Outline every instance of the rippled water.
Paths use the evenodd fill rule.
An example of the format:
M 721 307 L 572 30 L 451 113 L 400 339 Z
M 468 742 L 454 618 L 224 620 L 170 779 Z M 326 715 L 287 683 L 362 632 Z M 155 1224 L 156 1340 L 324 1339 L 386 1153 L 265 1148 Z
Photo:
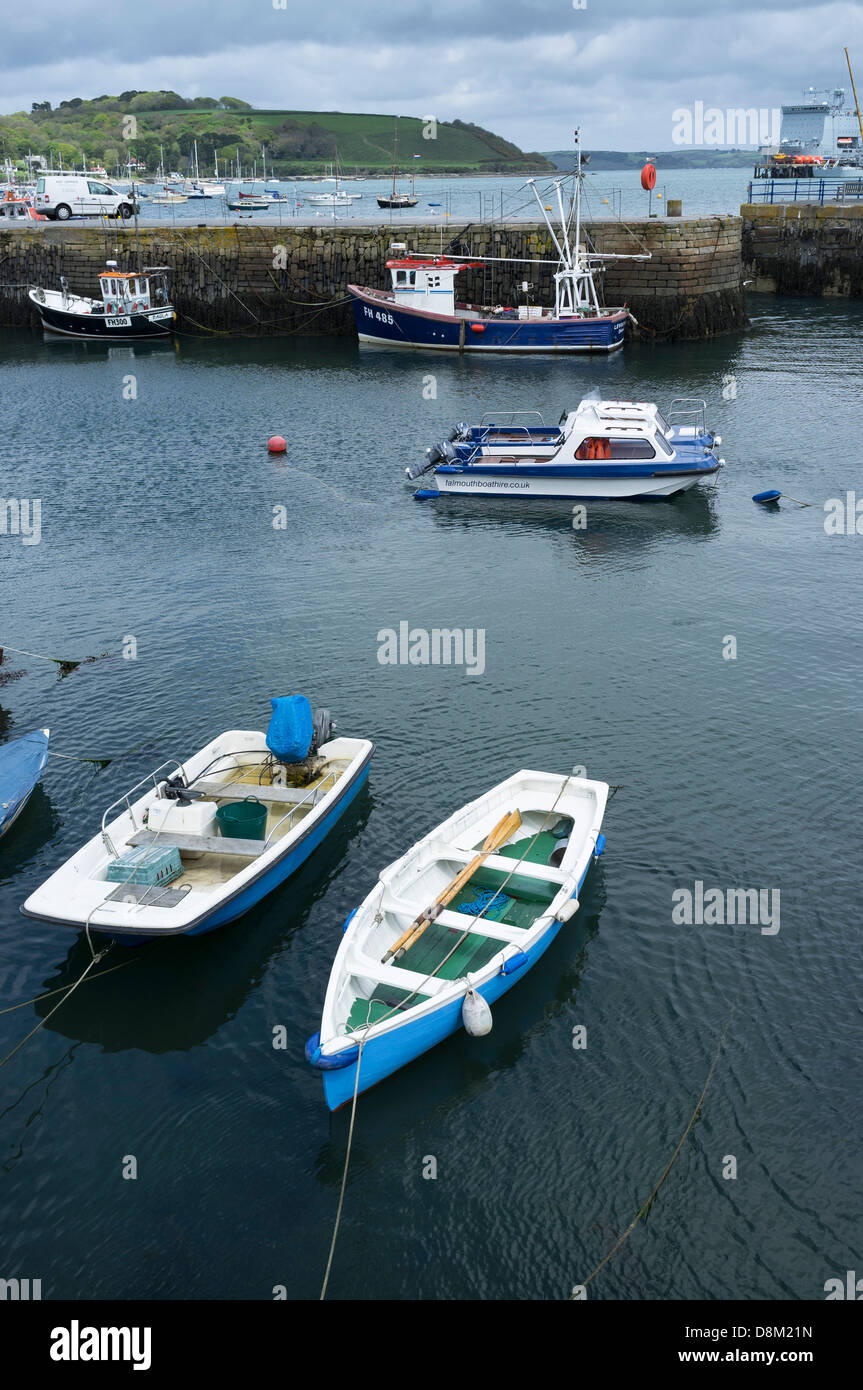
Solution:
M 856 1266 L 861 1208 L 857 839 L 861 538 L 825 534 L 823 502 L 856 487 L 862 309 L 848 304 L 754 298 L 749 332 L 706 343 L 631 347 L 611 362 L 458 360 L 360 351 L 352 341 L 193 342 L 132 349 L 51 343 L 23 332 L 0 337 L 3 492 L 43 500 L 41 544 L 0 535 L 3 643 L 61 657 L 111 653 L 65 678 L 33 657 L 6 658 L 27 675 L 0 688 L 3 738 L 50 724 L 55 752 L 118 758 L 105 769 L 53 758 L 26 814 L 0 847 L 0 989 L 4 1006 L 72 981 L 89 959 L 79 935 L 20 917 L 22 899 L 97 827 L 106 804 L 164 757 L 187 754 L 224 728 L 265 726 L 270 695 L 301 689 L 334 711 L 341 730 L 376 740 L 369 788 L 300 873 L 250 915 L 213 935 L 109 954 L 123 969 L 80 988 L 3 1070 L 0 1220 L 5 1275 L 43 1279 L 43 1297 L 268 1297 L 278 1283 L 293 1297 L 317 1296 L 336 1208 L 348 1114 L 329 1115 L 301 1047 L 316 1027 L 341 923 L 388 862 L 456 807 L 521 766 L 587 771 L 621 787 L 606 813 L 607 852 L 582 894 L 582 909 L 524 981 L 498 1004 L 490 1037 L 457 1036 L 361 1099 L 331 1296 L 379 1298 L 561 1298 L 596 1266 L 655 1184 L 689 1121 L 734 1002 L 736 1007 L 704 1109 L 650 1215 L 590 1288 L 606 1298 L 822 1298 L 824 1281 Z M 416 505 L 403 485 L 403 467 L 452 422 L 495 406 L 535 406 L 555 418 L 589 389 L 630 399 L 704 395 L 728 465 L 716 486 L 667 504 L 592 507 L 587 533 L 572 530 L 568 510 L 471 499 Z M 377 631 L 400 623 L 486 629 L 486 672 L 379 665 Z M 704 884 L 781 890 L 781 930 L 674 924 L 671 893 Z M 55 1003 L 57 996 L 0 1018 L 3 1056 Z M 766 512 L 749 497 L 771 486 L 815 505 Z M 264 439 L 277 429 L 290 440 L 287 460 L 267 456 Z M 138 1180 L 122 1180 L 124 1155 L 137 1156 Z M 273 506 L 287 507 L 287 529 L 273 530 Z M 275 1026 L 287 1028 L 288 1050 L 273 1050 Z M 737 1157 L 737 1180 L 721 1177 L 726 1155 Z M 586 1050 L 571 1046 L 577 1024 L 587 1026 Z M 426 1157 L 437 1158 L 437 1179 L 422 1179 Z M 139 659 L 119 655 L 131 634 Z

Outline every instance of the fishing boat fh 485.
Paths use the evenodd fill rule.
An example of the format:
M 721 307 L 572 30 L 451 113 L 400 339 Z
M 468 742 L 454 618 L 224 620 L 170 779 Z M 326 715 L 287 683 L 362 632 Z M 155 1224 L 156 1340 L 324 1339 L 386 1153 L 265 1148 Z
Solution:
M 578 896 L 590 865 L 605 847 L 601 827 L 609 788 L 607 783 L 537 771 L 520 771 L 455 813 L 384 870 L 366 900 L 348 916 L 330 976 L 320 1029 L 306 1044 L 306 1059 L 322 1074 L 326 1103 L 333 1111 L 465 1026 L 470 1033 L 487 1032 L 492 1024 L 488 1007 L 525 976 L 579 906 Z
M 528 180 L 556 252 L 555 303 L 550 309 L 527 302 L 513 307 L 455 301 L 455 278 L 468 269 L 481 269 L 497 260 L 510 264 L 523 263 L 517 258 L 464 257 L 419 253 L 405 254 L 387 262 L 392 285 L 386 290 L 349 285 L 360 342 L 382 346 L 482 352 L 597 352 L 610 353 L 622 348 L 629 311 L 624 307 L 602 308 L 595 282 L 595 270 L 607 261 L 625 259 L 650 260 L 650 252 L 611 255 L 588 250 L 581 240 L 581 156 L 576 132 L 577 158 L 575 198 L 571 209 L 565 209 L 561 179 L 554 183 L 560 225 L 555 229 L 533 180 Z
M 207 932 L 239 917 L 290 876 L 321 843 L 354 799 L 367 777 L 374 745 L 366 739 L 335 737 L 328 711 L 314 713 L 304 696 L 274 698 L 269 731 L 226 731 L 183 763 L 171 759 L 112 803 L 102 817 L 101 830 L 28 898 L 21 909 L 27 916 L 100 933 L 131 943 L 156 937 Z

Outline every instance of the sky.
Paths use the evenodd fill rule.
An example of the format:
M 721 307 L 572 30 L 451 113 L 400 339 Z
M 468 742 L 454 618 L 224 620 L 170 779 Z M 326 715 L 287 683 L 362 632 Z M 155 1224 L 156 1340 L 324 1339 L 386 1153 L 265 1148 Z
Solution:
M 675 112 L 702 102 L 704 107 L 773 109 L 801 98 L 803 89 L 845 87 L 852 103 L 843 46 L 850 48 L 859 97 L 863 103 L 863 5 L 812 0 L 717 0 L 706 6 L 691 0 L 398 0 L 110 0 L 29 0 L 0 0 L 0 109 L 29 111 L 33 102 L 113 94 L 126 90 L 172 89 L 187 97 L 235 95 L 258 107 L 388 113 L 474 121 L 530 151 L 568 148 L 578 124 L 585 149 L 672 149 Z

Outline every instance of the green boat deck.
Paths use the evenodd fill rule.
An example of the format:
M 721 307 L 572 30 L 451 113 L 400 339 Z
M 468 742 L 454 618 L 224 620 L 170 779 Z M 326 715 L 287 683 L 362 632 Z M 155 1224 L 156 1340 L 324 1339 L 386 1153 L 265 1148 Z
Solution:
M 443 926 L 438 922 L 431 923 L 416 942 L 399 960 L 393 962 L 398 968 L 407 969 L 423 975 L 428 975 L 440 965 L 469 925 L 466 917 L 465 928 L 460 929 Z M 468 972 L 478 970 L 507 944 L 504 940 L 469 933 L 443 967 L 437 971 L 437 978 L 455 980 Z
M 354 1000 L 346 1024 L 346 1032 L 350 1033 L 377 1022 L 385 1015 L 394 1010 L 400 1012 L 406 1001 L 410 1000 L 408 1007 L 425 1001 L 429 996 L 413 993 L 388 984 L 379 984 L 369 997 L 360 997 Z

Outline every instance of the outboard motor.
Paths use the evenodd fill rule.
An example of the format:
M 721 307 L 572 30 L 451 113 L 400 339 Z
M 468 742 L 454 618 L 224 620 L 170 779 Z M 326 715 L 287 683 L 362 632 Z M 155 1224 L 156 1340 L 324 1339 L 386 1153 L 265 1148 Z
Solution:
M 313 725 L 314 731 L 310 751 L 310 755 L 316 754 L 321 746 L 329 741 L 335 729 L 335 723 L 329 711 L 325 709 L 314 710 L 313 719 Z
M 467 422 L 463 421 L 458 423 L 452 428 L 447 437 L 448 441 L 465 441 L 470 438 L 471 428 Z
M 445 441 L 432 445 L 426 452 L 426 458 L 423 463 L 410 465 L 405 470 L 406 476 L 412 481 L 432 470 L 445 456 L 446 448 L 452 449 L 452 445 Z

